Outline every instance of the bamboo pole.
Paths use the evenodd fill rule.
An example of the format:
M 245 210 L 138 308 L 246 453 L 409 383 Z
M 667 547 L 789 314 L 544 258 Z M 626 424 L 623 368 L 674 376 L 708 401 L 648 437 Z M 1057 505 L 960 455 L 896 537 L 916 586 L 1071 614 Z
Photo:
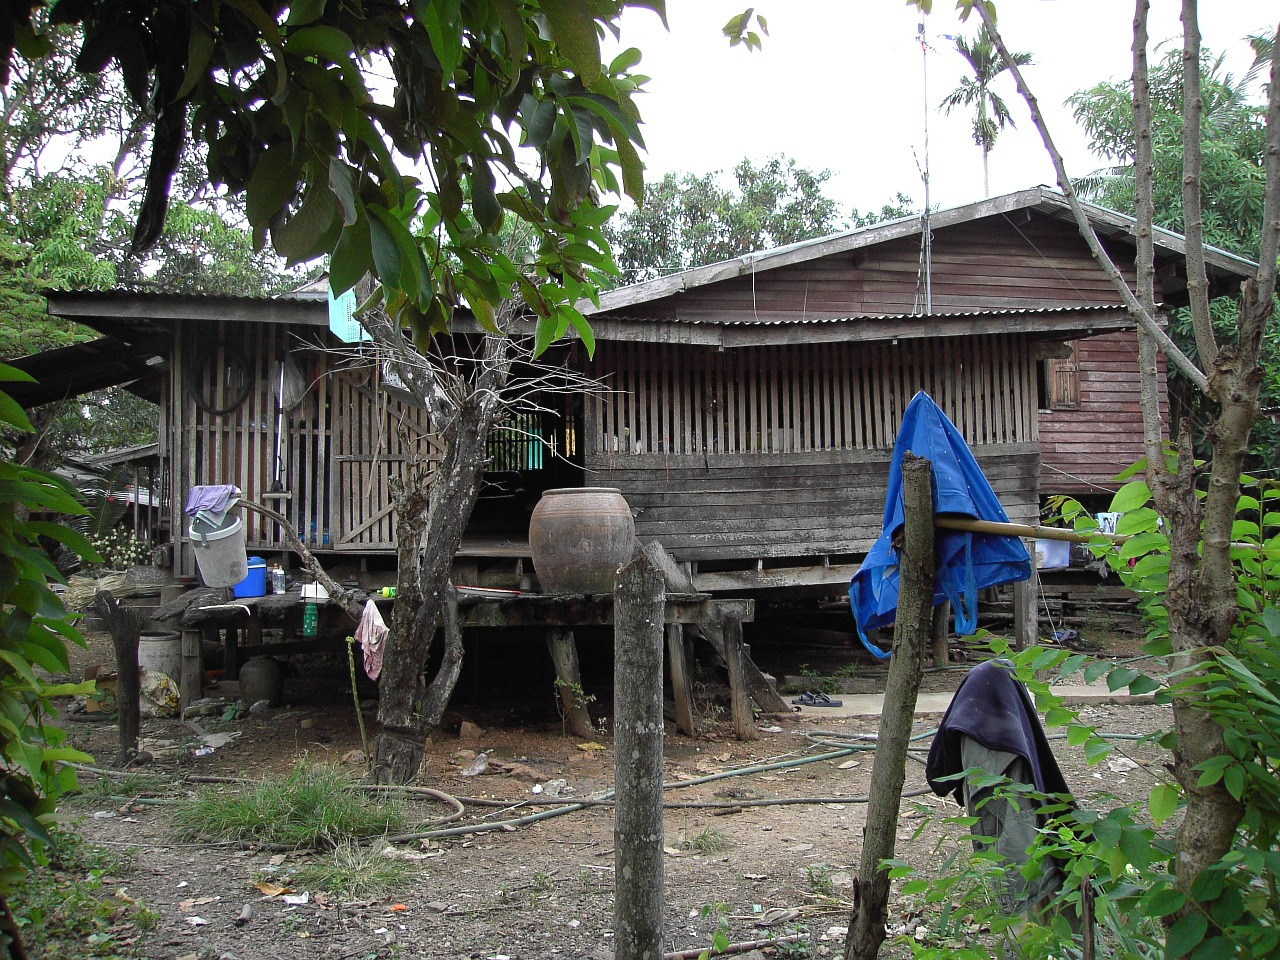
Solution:
M 1118 545 L 1128 541 L 1133 536 L 1096 531 L 1082 532 L 1067 529 L 1007 522 L 981 520 L 963 517 L 934 515 L 934 525 L 938 528 L 1025 538 L 1042 539 L 1088 544 L 1099 538 Z M 1231 548 L 1258 550 L 1258 544 L 1244 542 L 1231 542 Z
M 1066 529 L 1007 522 L 980 520 L 964 517 L 934 516 L 934 525 L 939 528 L 1016 537 L 1062 541 L 1077 543 L 1089 543 L 1100 536 L 1113 543 L 1119 544 L 1128 540 L 1131 536 L 1105 533 L 1100 531 L 1080 532 Z

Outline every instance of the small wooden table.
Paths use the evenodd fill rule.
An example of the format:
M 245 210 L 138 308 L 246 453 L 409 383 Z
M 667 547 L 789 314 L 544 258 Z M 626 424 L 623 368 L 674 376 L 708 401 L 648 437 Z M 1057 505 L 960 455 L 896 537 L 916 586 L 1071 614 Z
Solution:
M 203 640 L 221 640 L 226 651 L 226 677 L 236 680 L 242 660 L 251 656 L 280 655 L 345 648 L 336 635 L 350 635 L 356 626 L 335 602 L 303 600 L 299 587 L 280 595 L 223 600 L 217 591 L 206 591 L 208 596 L 173 605 L 176 612 L 157 611 L 157 615 L 177 616 L 183 633 L 180 691 L 184 705 L 200 698 L 204 675 Z M 754 618 L 754 600 L 716 599 L 706 594 L 668 594 L 664 609 L 667 658 L 675 704 L 677 730 L 695 735 L 691 674 L 688 669 L 690 645 L 685 629 L 693 625 L 724 659 L 729 673 L 732 718 L 737 736 L 746 740 L 756 735 L 750 704 L 753 697 L 765 711 L 784 712 L 790 709 L 750 659 L 742 640 L 742 624 Z M 461 589 L 457 595 L 464 628 L 542 627 L 555 669 L 565 718 L 575 735 L 588 736 L 595 732 L 580 696 L 581 678 L 573 629 L 613 624 L 613 595 L 554 595 Z M 321 609 L 319 636 L 299 638 L 305 602 L 318 602 Z M 263 629 L 281 627 L 286 637 L 279 643 L 263 641 Z M 370 595 L 381 605 L 395 602 Z

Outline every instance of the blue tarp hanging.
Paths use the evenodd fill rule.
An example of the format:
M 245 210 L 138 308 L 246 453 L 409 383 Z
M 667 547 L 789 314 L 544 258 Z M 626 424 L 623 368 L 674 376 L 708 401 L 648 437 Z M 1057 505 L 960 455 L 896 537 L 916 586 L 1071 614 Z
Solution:
M 1007 515 L 959 431 L 925 391 L 919 391 L 904 412 L 890 464 L 882 532 L 850 583 L 849 596 L 860 639 L 869 651 L 882 659 L 889 655 L 868 641 L 866 631 L 894 623 L 899 595 L 898 554 L 892 543 L 904 523 L 902 460 L 907 451 L 931 461 L 934 513 L 1009 523 Z M 1028 552 L 1018 537 L 938 529 L 935 538 L 937 565 L 933 606 L 949 600 L 954 610 L 956 634 L 967 635 L 976 631 L 978 591 L 995 585 L 1029 579 L 1031 570 Z

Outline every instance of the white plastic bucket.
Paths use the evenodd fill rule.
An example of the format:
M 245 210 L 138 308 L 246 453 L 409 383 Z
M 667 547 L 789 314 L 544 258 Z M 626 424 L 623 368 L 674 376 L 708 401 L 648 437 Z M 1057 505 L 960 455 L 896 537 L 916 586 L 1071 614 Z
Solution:
M 138 661 L 139 667 L 150 672 L 164 674 L 176 683 L 180 682 L 182 661 L 180 634 L 175 632 L 144 632 L 139 636 Z
M 241 518 L 228 513 L 217 527 L 198 515 L 190 524 L 190 539 L 201 577 L 206 586 L 216 588 L 234 586 L 247 578 L 248 562 L 245 545 L 245 532 Z

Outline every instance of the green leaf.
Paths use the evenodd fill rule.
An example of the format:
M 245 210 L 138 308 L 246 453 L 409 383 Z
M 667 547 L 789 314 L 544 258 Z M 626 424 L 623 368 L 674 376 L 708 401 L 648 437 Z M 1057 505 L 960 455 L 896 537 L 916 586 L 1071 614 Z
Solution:
M 1154 788 L 1148 798 L 1148 809 L 1154 823 L 1158 826 L 1162 824 L 1176 811 L 1181 798 L 1179 790 L 1171 784 L 1161 783 Z
M 1138 696 L 1148 694 L 1160 689 L 1162 685 L 1158 680 L 1144 674 L 1142 674 L 1129 683 L 1129 691 L 1131 695 Z
M 601 72 L 601 53 L 592 6 L 585 0 L 545 0 L 541 5 L 541 11 L 545 17 L 553 40 L 560 53 L 568 59 L 577 74 L 585 84 L 589 84 L 599 77 Z
M 343 229 L 330 259 L 330 283 L 336 296 L 352 289 L 373 266 L 373 258 L 369 222 L 362 209 L 358 209 L 356 220 Z
M 296 193 L 299 168 L 293 159 L 291 145 L 287 142 L 280 142 L 271 146 L 259 156 L 247 183 L 245 206 L 246 216 L 253 225 L 267 224 L 282 209 Z
M 642 54 L 637 48 L 631 47 L 618 54 L 609 65 L 609 74 L 622 74 L 629 71 L 641 62 Z
M 327 185 L 313 183 L 304 194 L 301 206 L 291 217 L 271 229 L 274 249 L 292 265 L 312 259 L 331 248 L 341 226 L 338 207 L 334 194 Z
M 26 432 L 33 432 L 34 428 L 22 407 L 6 393 L 0 391 L 0 422 L 6 423 Z
M 1119 668 L 1110 672 L 1107 677 L 1107 684 L 1110 691 L 1115 692 L 1127 686 L 1140 676 L 1139 671 L 1129 668 Z
M 1090 741 L 1085 747 L 1085 755 L 1087 764 L 1091 766 L 1097 763 L 1106 757 L 1112 750 L 1111 744 L 1100 738 Z
M 35 378 L 26 372 L 5 363 L 0 363 L 0 382 L 11 382 L 32 383 L 36 382 Z
M 1233 764 L 1225 769 L 1223 776 L 1223 784 L 1234 799 L 1240 800 L 1244 795 L 1246 780 L 1244 771 L 1239 764 Z
M 1147 902 L 1146 911 L 1153 917 L 1162 917 L 1171 915 L 1181 909 L 1187 899 L 1185 893 L 1175 887 L 1170 886 L 1162 888 L 1151 895 Z
M 373 208 L 366 208 L 370 216 L 368 220 L 372 259 L 380 280 L 388 287 L 399 289 L 401 276 L 404 266 L 402 262 L 399 248 L 384 220 L 385 211 L 380 212 Z
M 1127 483 L 1114 495 L 1109 508 L 1109 512 L 1126 513 L 1148 503 L 1151 498 L 1151 492 L 1145 480 L 1135 480 Z
M 198 18 L 192 17 L 189 22 L 190 24 L 186 73 L 183 82 L 174 99 L 183 100 L 191 93 L 205 74 L 215 46 L 214 37 L 203 26 Z
M 644 185 L 643 176 L 644 166 L 633 144 L 628 140 L 619 138 L 615 144 L 618 153 L 620 165 L 622 170 L 624 191 L 628 197 L 638 204 L 644 203 Z
M 345 70 L 350 69 L 355 52 L 353 42 L 349 36 L 337 28 L 326 25 L 314 25 L 292 31 L 284 44 L 284 50 L 293 55 L 306 57 L 315 56 L 321 57 Z
M 313 22 L 323 14 L 326 0 L 293 0 L 289 5 L 289 13 L 285 23 L 289 26 L 300 26 Z
M 1169 931 L 1166 940 L 1165 960 L 1174 960 L 1185 955 L 1203 940 L 1208 927 L 1207 917 L 1199 913 L 1192 913 L 1178 919 Z
M 329 186 L 336 198 L 342 212 L 343 227 L 351 226 L 356 221 L 360 208 L 355 189 L 355 171 L 347 164 L 337 157 L 331 157 L 329 165 L 329 173 L 328 180 Z

